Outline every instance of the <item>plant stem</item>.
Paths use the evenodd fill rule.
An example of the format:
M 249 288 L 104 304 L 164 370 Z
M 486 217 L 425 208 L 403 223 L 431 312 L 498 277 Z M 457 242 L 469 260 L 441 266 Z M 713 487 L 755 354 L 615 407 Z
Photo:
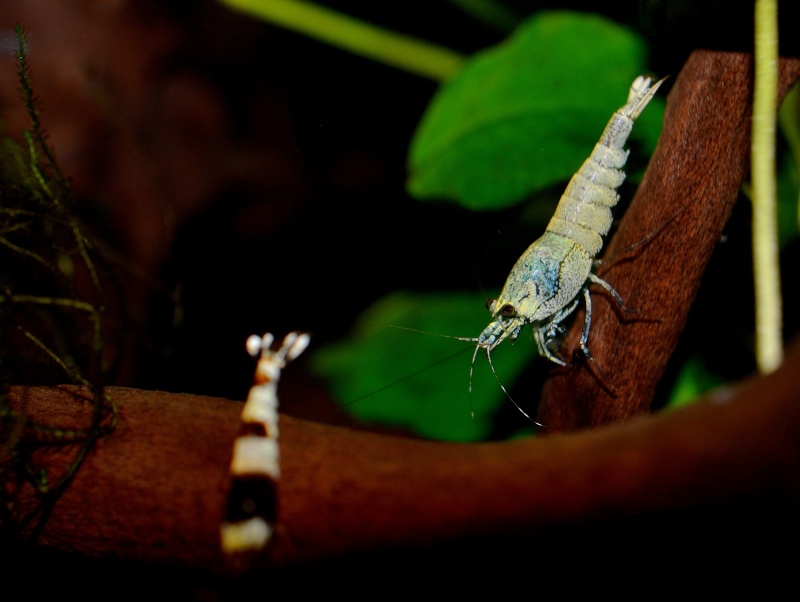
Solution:
M 520 22 L 520 17 L 511 10 L 499 3 L 493 0 L 450 0 L 450 2 L 468 14 L 500 31 L 508 32 L 514 29 Z
M 464 60 L 462 55 L 452 50 L 384 29 L 303 0 L 219 0 L 231 9 L 252 14 L 264 20 L 382 63 L 403 69 L 412 73 L 439 81 L 447 80 L 459 69 Z
M 755 0 L 755 82 L 753 107 L 751 157 L 753 193 L 753 242 L 756 318 L 756 358 L 758 369 L 763 373 L 771 372 L 781 363 L 783 355 L 781 329 L 782 319 L 777 226 L 775 172 L 775 142 L 778 57 L 777 0 Z

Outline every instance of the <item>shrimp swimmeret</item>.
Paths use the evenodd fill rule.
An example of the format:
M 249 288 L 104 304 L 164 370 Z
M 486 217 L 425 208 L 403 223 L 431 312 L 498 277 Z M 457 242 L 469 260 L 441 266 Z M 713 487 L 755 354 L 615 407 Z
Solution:
M 621 308 L 627 309 L 619 295 L 611 285 L 592 272 L 593 264 L 612 223 L 612 209 L 619 201 L 617 190 L 625 178 L 624 168 L 629 152 L 623 148 L 635 122 L 664 80 L 651 84 L 651 79 L 639 75 L 632 83 L 626 104 L 614 113 L 589 157 L 571 179 L 544 234 L 530 245 L 513 267 L 498 298 L 489 300 L 486 305 L 492 313 L 492 320 L 476 339 L 468 339 L 476 343 L 473 364 L 479 349 L 485 348 L 491 366 L 491 351 L 506 339 L 515 340 L 524 326 L 530 323 L 539 352 L 554 363 L 565 366 L 566 362 L 550 350 L 551 344 L 562 329 L 561 324 L 577 307 L 582 292 L 586 311 L 579 347 L 589 362 L 594 361 L 587 345 L 591 322 L 591 301 L 589 287 L 591 283 L 599 284 L 612 296 Z

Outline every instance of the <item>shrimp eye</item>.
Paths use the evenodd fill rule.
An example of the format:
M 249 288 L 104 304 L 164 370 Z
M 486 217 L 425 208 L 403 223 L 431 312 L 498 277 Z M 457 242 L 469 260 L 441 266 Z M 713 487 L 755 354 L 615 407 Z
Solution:
M 487 310 L 492 311 L 494 306 L 497 300 L 489 298 L 491 299 L 487 299 L 485 304 L 487 309 Z
M 500 314 L 506 317 L 513 317 L 517 315 L 515 308 L 510 304 L 504 304 L 500 309 Z

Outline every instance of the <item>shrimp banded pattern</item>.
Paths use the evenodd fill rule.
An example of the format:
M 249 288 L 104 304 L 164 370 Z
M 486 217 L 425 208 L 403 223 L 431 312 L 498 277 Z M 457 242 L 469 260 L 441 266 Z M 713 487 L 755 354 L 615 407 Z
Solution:
M 278 405 L 277 388 L 282 369 L 306 349 L 310 339 L 308 334 L 289 332 L 277 349 L 273 350 L 274 337 L 270 332 L 262 336 L 252 335 L 247 339 L 246 346 L 250 355 L 258 358 L 253 383 L 242 411 L 240 432 L 235 441 L 230 468 L 230 485 L 226 509 L 220 529 L 221 548 L 226 558 L 244 561 L 265 549 L 271 538 L 277 519 L 277 485 L 280 475 L 278 436 Z
M 617 190 L 625 178 L 624 168 L 629 152 L 624 147 L 636 119 L 646 107 L 664 80 L 652 84 L 651 78 L 639 76 L 632 83 L 626 104 L 614 113 L 590 155 L 570 181 L 544 234 L 530 245 L 513 267 L 498 298 L 489 300 L 486 305 L 493 315 L 491 321 L 476 339 L 467 339 L 476 343 L 473 364 L 479 349 L 485 349 L 491 365 L 491 351 L 506 339 L 515 340 L 524 326 L 530 323 L 539 352 L 554 363 L 565 366 L 566 362 L 550 349 L 562 328 L 561 324 L 576 308 L 582 295 L 585 305 L 585 318 L 580 341 L 580 349 L 589 361 L 594 362 L 587 345 L 591 324 L 591 299 L 588 286 L 593 283 L 603 287 L 621 308 L 628 309 L 612 286 L 591 271 L 612 223 L 612 209 L 619 201 Z

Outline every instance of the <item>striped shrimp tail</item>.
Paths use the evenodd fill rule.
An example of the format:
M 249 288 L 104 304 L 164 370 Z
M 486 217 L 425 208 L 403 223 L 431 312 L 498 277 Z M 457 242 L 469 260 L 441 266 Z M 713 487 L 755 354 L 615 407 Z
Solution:
M 663 78 L 651 86 L 651 78 L 639 75 L 634 81 L 631 86 L 628 99 L 626 104 L 620 111 L 634 120 L 639 116 L 648 104 L 666 78 Z
M 305 350 L 309 342 L 309 335 L 290 332 L 276 351 L 271 348 L 275 338 L 269 332 L 261 337 L 253 335 L 247 339 L 247 351 L 258 360 L 253 383 L 242 411 L 240 432 L 235 441 L 230 468 L 230 484 L 226 509 L 220 528 L 220 544 L 227 563 L 232 570 L 245 570 L 253 564 L 269 543 L 277 520 L 277 486 L 280 476 L 278 436 L 278 408 L 277 387 L 282 369 Z

